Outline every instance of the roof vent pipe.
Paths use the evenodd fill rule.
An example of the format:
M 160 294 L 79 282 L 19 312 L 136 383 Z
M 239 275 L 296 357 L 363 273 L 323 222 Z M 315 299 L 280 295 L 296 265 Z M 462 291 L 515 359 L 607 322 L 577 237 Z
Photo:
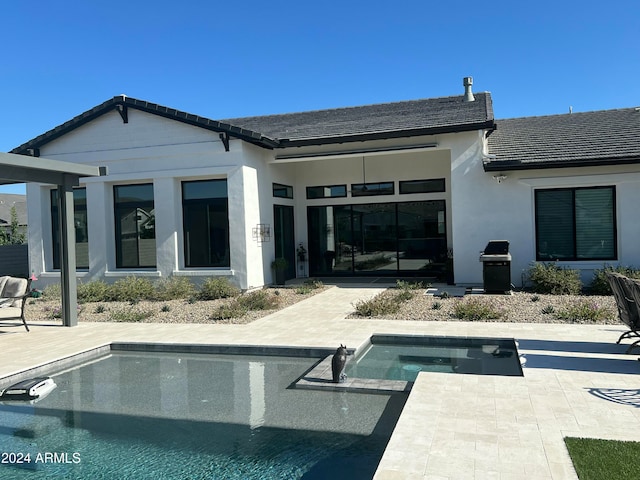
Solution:
M 465 88 L 464 99 L 465 102 L 471 102 L 475 101 L 475 99 L 471 89 L 471 87 L 473 84 L 473 78 L 471 77 L 464 77 L 463 80 L 463 84 Z

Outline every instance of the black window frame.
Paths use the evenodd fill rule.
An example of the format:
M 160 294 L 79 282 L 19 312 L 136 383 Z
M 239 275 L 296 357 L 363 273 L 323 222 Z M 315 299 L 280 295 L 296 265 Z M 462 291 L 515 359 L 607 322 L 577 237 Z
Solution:
M 214 179 L 206 179 L 186 181 L 181 181 L 181 199 L 182 215 L 183 237 L 183 255 L 185 268 L 230 268 L 230 236 L 229 213 L 228 183 L 227 178 L 218 178 Z M 187 223 L 189 215 L 186 210 L 190 206 L 209 207 L 216 203 L 221 197 L 213 197 L 185 199 L 185 185 L 207 182 L 224 183 L 226 194 L 224 205 L 226 210 L 225 214 L 226 224 L 223 228 L 223 234 L 222 236 L 209 234 L 208 239 L 210 243 L 216 239 L 222 242 L 225 252 L 223 256 L 223 261 L 214 262 L 210 259 L 206 262 L 192 261 L 190 252 L 189 229 Z M 209 251 L 214 250 L 209 244 Z
M 441 193 L 446 192 L 446 183 L 445 178 L 436 178 L 434 179 L 419 179 L 413 180 L 399 181 L 399 194 L 409 194 L 432 193 Z M 430 185 L 435 185 L 435 188 L 429 188 L 426 186 L 422 189 L 417 189 L 413 191 L 404 191 L 407 187 L 414 186 L 418 186 L 421 184 Z
M 347 197 L 347 184 L 338 184 L 334 185 L 306 186 L 306 198 L 309 199 L 336 198 L 343 198 Z M 322 195 L 313 195 L 309 193 L 317 190 L 315 189 L 322 189 Z M 338 188 L 343 189 L 343 192 L 336 194 L 333 193 L 333 189 L 337 189 Z M 330 194 L 328 195 L 324 194 L 324 189 L 331 189 Z
M 395 195 L 395 182 L 391 181 L 386 181 L 384 182 L 379 182 L 361 183 L 351 184 L 351 196 L 355 197 L 382 196 L 387 195 Z
M 153 182 L 147 182 L 138 184 L 122 184 L 113 186 L 113 200 L 115 231 L 116 268 L 121 269 L 148 269 L 157 268 L 157 241 L 154 249 L 155 255 L 155 260 L 153 265 L 140 265 L 140 250 L 136 248 L 137 258 L 136 265 L 123 265 L 123 251 L 121 242 L 122 238 L 121 225 L 119 221 L 120 217 L 120 213 L 124 212 L 131 208 L 150 208 L 155 212 L 155 189 Z M 152 193 L 151 200 L 119 202 L 117 190 L 124 187 L 142 187 L 150 185 Z M 153 239 L 156 240 L 155 231 L 155 213 L 154 218 Z M 139 232 L 137 232 L 137 239 L 140 240 Z
M 618 242 L 617 223 L 617 193 L 615 185 L 607 185 L 603 186 L 574 187 L 552 188 L 543 188 L 534 190 L 535 247 L 536 261 L 614 261 L 618 260 L 618 250 L 617 246 Z M 606 189 L 611 191 L 611 202 L 612 240 L 613 252 L 611 256 L 596 256 L 590 257 L 578 256 L 578 239 L 579 233 L 576 218 L 576 192 L 587 190 L 602 190 Z M 571 203 L 572 212 L 570 221 L 572 228 L 572 244 L 573 256 L 563 256 L 541 255 L 541 250 L 540 246 L 543 239 L 540 238 L 540 214 L 539 207 L 540 195 L 548 192 L 570 192 L 572 200 Z
M 291 186 L 274 182 L 272 185 L 272 191 L 273 197 L 289 199 L 293 199 L 293 187 Z M 284 190 L 284 195 L 279 193 Z

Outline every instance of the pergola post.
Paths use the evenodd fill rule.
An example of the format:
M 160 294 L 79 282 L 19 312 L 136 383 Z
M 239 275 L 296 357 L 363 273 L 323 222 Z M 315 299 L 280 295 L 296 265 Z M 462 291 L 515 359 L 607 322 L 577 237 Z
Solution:
M 61 269 L 62 312 L 63 325 L 69 327 L 77 325 L 77 288 L 76 269 L 75 246 L 75 228 L 73 190 L 74 180 L 72 176 L 64 175 L 64 183 L 58 186 L 58 201 L 59 223 L 61 259 Z

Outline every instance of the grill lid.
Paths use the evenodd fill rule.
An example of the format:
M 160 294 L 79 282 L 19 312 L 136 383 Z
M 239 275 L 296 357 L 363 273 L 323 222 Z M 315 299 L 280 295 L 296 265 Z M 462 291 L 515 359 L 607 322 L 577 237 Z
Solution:
M 505 240 L 491 240 L 487 245 L 484 250 L 483 255 L 507 255 L 509 252 L 509 242 Z

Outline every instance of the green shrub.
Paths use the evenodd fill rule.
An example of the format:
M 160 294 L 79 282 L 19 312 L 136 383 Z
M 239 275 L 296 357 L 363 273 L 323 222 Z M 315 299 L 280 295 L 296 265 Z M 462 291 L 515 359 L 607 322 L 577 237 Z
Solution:
M 237 297 L 234 301 L 239 307 L 249 310 L 269 310 L 277 308 L 279 301 L 279 297 L 270 295 L 268 291 L 264 290 L 255 291 L 243 294 Z
M 580 271 L 561 267 L 553 263 L 534 263 L 529 270 L 529 277 L 533 284 L 533 289 L 536 293 L 560 295 L 566 294 L 573 295 L 577 295 L 581 293 L 582 287 L 582 282 L 580 278 Z
M 235 300 L 228 303 L 229 304 L 220 305 L 216 311 L 210 316 L 210 319 L 215 321 L 220 320 L 225 320 L 233 318 L 239 318 L 243 316 L 248 312 L 247 308 L 242 306 Z
M 421 281 L 415 282 L 410 282 L 401 280 L 397 280 L 396 283 L 396 288 L 404 290 L 416 290 L 423 289 L 428 287 L 428 285 L 426 285 L 422 282 Z
M 535 295 L 531 296 L 530 300 L 532 301 L 530 302 L 538 302 L 540 299 L 539 295 Z
M 49 300 L 60 300 L 62 296 L 60 283 L 54 283 L 46 286 L 42 293 L 44 299 Z
M 590 293 L 597 295 L 613 295 L 605 273 L 612 272 L 616 272 L 631 278 L 640 279 L 640 269 L 628 266 L 618 266 L 604 265 L 603 269 L 598 269 L 594 271 L 594 275 L 590 287 Z
M 324 286 L 323 282 L 317 279 L 309 278 L 311 279 L 306 279 L 303 283 L 303 285 L 313 290 L 314 289 L 318 289 L 323 287 Z
M 168 312 L 172 309 L 171 308 L 169 305 L 165 304 L 161 307 L 161 312 Z
M 460 300 L 455 303 L 454 308 L 454 315 L 456 318 L 474 321 L 481 320 L 499 319 L 503 317 L 503 312 L 502 312 L 494 306 L 489 303 L 478 298 L 469 298 L 471 299 Z
M 195 294 L 196 288 L 189 278 L 178 276 L 172 276 L 172 277 L 158 281 L 155 285 L 155 297 L 157 300 L 164 301 L 176 299 L 182 299 L 189 298 Z
M 401 303 L 407 301 L 411 299 L 415 296 L 415 292 L 412 290 L 407 289 L 403 289 L 398 292 L 394 292 L 394 298 L 397 302 Z
M 224 298 L 229 298 L 238 296 L 241 292 L 239 288 L 231 284 L 227 278 L 221 277 L 210 277 L 203 284 L 197 297 L 202 300 L 214 300 Z
M 117 322 L 139 322 L 143 320 L 152 316 L 153 312 L 149 310 L 142 310 L 131 306 L 127 308 L 123 308 L 112 311 L 110 315 L 110 319 Z
M 100 314 L 105 312 L 106 310 L 105 306 L 101 304 L 100 304 L 95 307 L 94 312 L 96 314 Z
M 121 301 L 136 302 L 142 300 L 152 300 L 155 296 L 155 289 L 153 284 L 149 279 L 132 276 L 129 276 L 118 280 L 110 287 L 110 296 L 113 301 Z
M 99 302 L 108 301 L 111 297 L 110 287 L 104 282 L 99 280 L 97 281 L 93 281 L 86 283 L 78 283 L 77 288 L 78 302 Z
M 543 307 L 541 311 L 544 314 L 552 314 L 555 312 L 555 308 L 551 305 L 546 305 L 548 306 Z
M 597 303 L 589 300 L 590 299 L 581 299 L 559 310 L 555 314 L 556 318 L 566 321 L 584 323 L 593 323 L 611 318 L 615 315 L 613 311 L 607 307 L 603 307 Z
M 433 310 L 440 310 L 442 307 L 442 303 L 438 301 L 436 301 L 432 303 L 431 308 Z
M 295 289 L 296 294 L 304 295 L 312 292 L 312 289 L 309 287 L 305 285 L 301 285 Z M 277 295 L 279 295 L 279 292 L 275 291 L 278 293 L 273 292 Z
M 399 311 L 401 304 L 396 297 L 389 291 L 385 291 L 368 300 L 359 300 L 353 305 L 355 309 L 356 314 L 363 317 L 371 317 L 382 316 L 396 313 Z

